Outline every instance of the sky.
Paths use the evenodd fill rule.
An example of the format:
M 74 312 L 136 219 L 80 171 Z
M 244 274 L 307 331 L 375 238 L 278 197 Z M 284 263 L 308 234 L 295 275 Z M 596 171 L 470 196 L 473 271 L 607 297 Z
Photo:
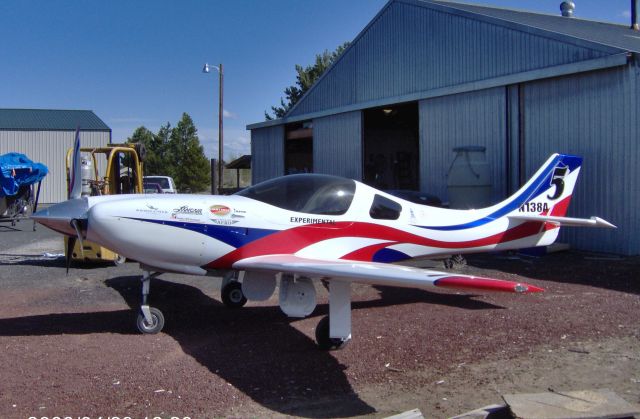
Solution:
M 245 125 L 263 121 L 265 112 L 273 105 L 278 105 L 286 87 L 295 83 L 295 64 L 310 65 L 317 54 L 353 40 L 385 5 L 387 0 L 137 0 L 0 0 L 0 108 L 53 109 L 92 109 L 112 130 L 112 142 L 123 142 L 141 125 L 155 132 L 168 121 L 174 127 L 186 111 L 193 119 L 206 155 L 211 158 L 218 156 L 218 74 L 215 70 L 207 75 L 201 71 L 205 63 L 224 66 L 224 121 L 225 161 L 250 152 L 250 134 Z M 575 17 L 624 24 L 630 24 L 630 0 L 575 0 Z M 559 15 L 560 0 L 484 0 L 467 2 Z

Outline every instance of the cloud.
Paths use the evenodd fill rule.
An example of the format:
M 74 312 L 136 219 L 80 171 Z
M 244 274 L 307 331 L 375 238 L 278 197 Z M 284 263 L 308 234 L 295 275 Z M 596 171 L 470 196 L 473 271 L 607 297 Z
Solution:
M 223 116 L 224 118 L 237 119 L 237 114 L 231 112 L 225 109 L 223 109 Z
M 223 148 L 224 146 L 224 159 L 229 162 L 232 159 L 246 154 L 250 154 L 250 132 L 245 129 L 229 127 L 224 129 Z M 218 129 L 206 128 L 197 130 L 200 142 L 204 149 L 205 155 L 209 158 L 218 158 Z
M 620 13 L 621 18 L 622 17 L 627 18 L 627 19 L 631 17 L 631 11 L 629 10 L 625 10 Z

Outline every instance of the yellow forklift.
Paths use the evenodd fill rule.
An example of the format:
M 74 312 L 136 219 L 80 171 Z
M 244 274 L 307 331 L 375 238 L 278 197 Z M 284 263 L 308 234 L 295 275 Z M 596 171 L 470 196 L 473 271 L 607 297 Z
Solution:
M 111 144 L 105 147 L 91 148 L 81 148 L 81 162 L 82 196 L 93 196 L 123 194 L 143 193 L 143 162 L 145 153 L 144 145 L 140 143 L 132 144 Z M 118 265 L 126 261 L 125 257 L 93 242 L 82 240 L 82 248 L 80 248 L 80 241 L 76 241 L 70 260 L 90 262 L 112 262 Z M 70 168 L 73 149 L 67 150 L 66 159 L 67 188 L 70 182 Z M 68 239 L 65 235 L 65 250 Z

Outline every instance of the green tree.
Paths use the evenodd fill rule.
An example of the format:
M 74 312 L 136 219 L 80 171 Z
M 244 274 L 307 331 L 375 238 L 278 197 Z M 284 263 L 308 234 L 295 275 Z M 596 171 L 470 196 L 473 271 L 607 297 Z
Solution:
M 191 118 L 187 113 L 183 113 L 182 118 L 178 123 L 171 131 L 167 145 L 166 156 L 169 160 L 172 171 L 172 175 L 179 190 L 189 190 L 193 192 L 198 192 L 206 190 L 210 183 L 210 165 L 197 135 L 197 130 Z M 164 131 L 161 127 L 162 134 L 166 133 L 168 129 Z M 158 137 L 162 136 L 160 131 Z
M 174 176 L 175 172 L 175 168 L 168 152 L 171 133 L 172 131 L 171 124 L 168 122 L 160 127 L 157 134 L 154 135 L 153 142 L 153 148 L 155 152 L 155 159 L 150 162 L 149 174 L 157 175 Z
M 171 175 L 172 171 L 165 153 L 169 137 L 170 125 L 168 122 L 167 125 L 161 127 L 157 135 L 152 132 L 143 126 L 137 128 L 134 132 L 132 136 L 128 138 L 129 142 L 137 143 L 138 142 L 144 144 L 146 153 L 144 163 L 144 175 Z
M 272 116 L 265 111 L 265 119 L 270 120 L 284 117 L 289 110 L 290 110 L 330 66 L 335 62 L 350 44 L 348 41 L 341 45 L 333 52 L 326 50 L 321 54 L 317 54 L 313 65 L 309 65 L 305 67 L 296 64 L 295 68 L 297 73 L 296 80 L 296 84 L 288 87 L 284 91 L 286 99 L 280 98 L 280 106 L 272 106 L 271 109 L 274 115 Z

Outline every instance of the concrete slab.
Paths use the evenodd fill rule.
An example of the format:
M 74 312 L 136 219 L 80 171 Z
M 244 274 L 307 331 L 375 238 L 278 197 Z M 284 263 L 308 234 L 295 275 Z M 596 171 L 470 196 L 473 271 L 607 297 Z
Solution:
M 509 409 L 506 405 L 498 404 L 495 404 L 487 406 L 452 417 L 449 419 L 487 419 L 512 418 Z
M 523 419 L 578 419 L 601 418 L 624 418 L 633 416 L 640 413 L 638 407 L 632 405 L 607 388 L 598 390 L 589 390 L 565 392 L 554 391 L 532 394 L 518 394 L 504 395 L 503 398 L 511 410 L 514 416 Z
M 419 409 L 414 409 L 399 414 L 387 417 L 384 419 L 424 419 L 424 417 Z

